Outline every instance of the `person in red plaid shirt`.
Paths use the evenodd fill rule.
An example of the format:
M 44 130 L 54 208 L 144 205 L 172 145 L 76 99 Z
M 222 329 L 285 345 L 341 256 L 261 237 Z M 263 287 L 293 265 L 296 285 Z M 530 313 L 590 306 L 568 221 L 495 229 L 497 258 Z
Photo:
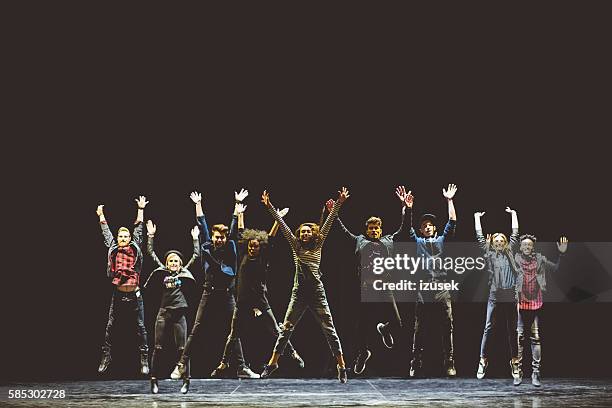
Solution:
M 546 272 L 557 270 L 562 255 L 567 251 L 568 241 L 567 237 L 561 237 L 557 245 L 560 255 L 557 263 L 553 263 L 540 253 L 534 252 L 534 247 L 537 240 L 534 235 L 524 235 L 519 238 L 520 244 L 520 251 L 515 254 L 515 258 L 518 269 L 516 288 L 519 301 L 518 310 L 517 336 L 518 346 L 518 357 L 520 380 L 522 380 L 522 363 L 524 347 L 524 334 L 525 328 L 531 332 L 530 336 L 532 355 L 532 384 L 537 387 L 541 386 L 540 368 L 541 354 L 540 324 L 541 310 L 543 303 L 543 294 L 546 290 Z
M 111 340 L 115 318 L 119 315 L 123 315 L 135 321 L 138 329 L 141 372 L 144 376 L 149 373 L 148 360 L 148 348 L 147 335 L 144 320 L 144 306 L 139 287 L 139 282 L 143 259 L 141 247 L 143 239 L 143 231 L 144 209 L 148 202 L 144 196 L 140 196 L 136 201 L 138 210 L 133 233 L 124 227 L 119 228 L 116 240 L 111 232 L 103 212 L 104 205 L 99 205 L 96 212 L 98 216 L 105 244 L 108 248 L 107 263 L 107 276 L 111 279 L 114 286 L 106 327 L 104 343 L 102 347 L 103 355 L 98 369 L 98 373 L 105 373 L 111 361 Z

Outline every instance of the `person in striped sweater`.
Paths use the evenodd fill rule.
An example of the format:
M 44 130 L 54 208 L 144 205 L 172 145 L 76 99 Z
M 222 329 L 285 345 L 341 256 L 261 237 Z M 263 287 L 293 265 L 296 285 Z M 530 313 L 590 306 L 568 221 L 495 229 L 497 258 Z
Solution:
M 338 380 L 342 383 L 347 383 L 347 373 L 340 341 L 335 328 L 321 277 L 320 265 L 323 245 L 341 206 L 349 196 L 348 190 L 343 186 L 338 197 L 325 221 L 321 227 L 316 223 L 302 223 L 294 234 L 272 205 L 269 194 L 265 190 L 262 195 L 262 202 L 272 216 L 280 225 L 281 230 L 290 245 L 296 269 L 291 297 L 285 317 L 270 360 L 265 366 L 260 378 L 268 378 L 278 367 L 278 361 L 285 349 L 296 326 L 306 309 L 310 309 L 318 321 L 327 339 L 330 348 L 337 361 Z

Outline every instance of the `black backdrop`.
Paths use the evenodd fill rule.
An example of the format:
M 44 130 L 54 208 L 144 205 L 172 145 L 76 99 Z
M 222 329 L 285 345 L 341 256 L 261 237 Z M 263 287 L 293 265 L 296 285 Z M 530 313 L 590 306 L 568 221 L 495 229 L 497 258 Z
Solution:
M 8 318 L 4 339 L 4 377 L 11 380 L 95 378 L 111 288 L 105 276 L 105 252 L 95 214 L 96 205 L 103 202 L 113 230 L 133 222 L 136 195 L 145 194 L 151 202 L 145 213 L 158 224 L 158 251 L 177 247 L 187 252 L 195 213 L 187 194 L 194 189 L 203 192 L 205 210 L 211 223 L 229 221 L 234 189 L 249 188 L 247 225 L 267 228 L 271 222 L 257 198 L 266 187 L 277 206 L 290 206 L 289 225 L 318 218 L 322 203 L 344 184 L 351 189 L 351 197 L 342 210 L 343 219 L 355 231 L 369 214 L 381 215 L 389 232 L 400 218 L 393 187 L 405 183 L 416 195 L 415 212 L 447 213 L 440 191 L 448 182 L 457 183 L 458 241 L 473 241 L 473 210 L 486 210 L 486 230 L 508 230 L 507 204 L 518 210 L 522 229 L 550 241 L 565 233 L 572 242 L 608 240 L 608 155 L 601 138 L 610 132 L 604 107 L 610 90 L 608 61 L 602 56 L 608 28 L 599 9 L 576 13 L 570 6 L 544 6 L 525 15 L 524 10 L 458 9 L 454 6 L 435 11 L 378 9 L 344 5 L 320 15 L 319 10 L 273 10 L 286 16 L 277 20 L 271 10 L 146 10 L 80 12 L 78 19 L 46 17 L 63 10 L 10 10 L 28 24 L 11 26 L 14 77 L 17 83 L 8 117 L 16 124 L 7 144 L 5 202 L 11 252 L 4 297 Z M 578 265 L 558 283 L 574 302 L 545 305 L 543 370 L 547 376 L 608 376 L 610 303 L 595 303 L 579 277 L 591 273 Z M 326 286 L 335 321 L 349 358 L 353 339 L 354 307 L 350 300 L 351 246 L 336 229 L 323 250 Z M 485 304 L 458 304 L 455 311 L 458 375 L 472 376 L 476 368 Z M 293 339 L 307 364 L 306 376 L 324 375 L 330 357 L 325 341 L 310 315 L 304 318 Z M 276 250 L 269 285 L 271 303 L 278 318 L 283 318 L 293 274 L 287 245 L 281 241 Z M 375 375 L 405 375 L 408 368 L 411 329 L 392 352 L 376 346 L 368 373 Z M 134 377 L 137 367 L 133 335 L 118 339 L 111 377 Z M 223 334 L 200 343 L 193 365 L 193 376 L 206 376 L 220 357 Z M 253 327 L 253 335 L 244 339 L 245 352 L 254 367 L 268 358 L 272 343 L 256 340 L 260 329 Z M 506 375 L 506 359 L 503 349 L 491 368 L 493 374 Z M 427 365 L 439 367 L 434 337 Z M 412 322 L 412 304 L 401 305 L 405 321 Z M 146 304 L 150 339 L 155 308 Z

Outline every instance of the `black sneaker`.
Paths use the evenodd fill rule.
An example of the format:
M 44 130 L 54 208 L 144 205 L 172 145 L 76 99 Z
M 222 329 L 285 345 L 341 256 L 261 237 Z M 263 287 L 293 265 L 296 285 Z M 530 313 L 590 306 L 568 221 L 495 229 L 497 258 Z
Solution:
M 340 367 L 338 364 L 337 366 L 338 378 L 341 383 L 346 383 L 348 379 L 347 376 L 347 369 L 344 367 Z
M 378 323 L 377 328 L 378 333 L 381 335 L 383 343 L 387 348 L 391 349 L 394 345 L 394 341 L 389 328 L 389 323 Z
M 422 378 L 423 376 L 422 361 L 420 358 L 413 358 L 411 361 L 409 374 L 411 378 Z
M 539 371 L 533 371 L 532 374 L 532 385 L 539 387 L 541 386 L 541 379 Z
M 371 356 L 371 354 L 370 350 L 366 349 L 360 352 L 357 357 L 354 365 L 353 370 L 355 374 L 361 374 L 365 370 L 367 361 L 368 361 Z
M 261 378 L 260 374 L 258 374 L 254 372 L 247 366 L 242 366 L 237 370 L 237 374 L 238 378 L 247 379 L 257 379 Z
M 263 371 L 260 375 L 260 378 L 269 378 L 272 373 L 276 370 L 278 369 L 278 365 L 270 365 L 266 364 Z
M 112 360 L 110 353 L 106 352 L 104 352 L 98 370 L 99 373 L 105 373 L 108 368 Z
M 150 381 L 151 389 L 151 393 L 154 394 L 158 394 L 159 390 L 158 384 L 158 380 L 155 378 L 151 378 Z
M 184 378 L 183 380 L 183 384 L 180 391 L 183 395 L 184 394 L 188 393 L 190 384 L 190 379 L 188 378 Z
M 140 354 L 141 374 L 143 375 L 147 375 L 149 374 L 148 357 L 147 353 L 142 353 Z
M 213 371 L 210 375 L 211 378 L 224 378 L 228 377 L 228 370 L 226 370 L 230 367 L 228 365 L 224 363 L 220 363 Z

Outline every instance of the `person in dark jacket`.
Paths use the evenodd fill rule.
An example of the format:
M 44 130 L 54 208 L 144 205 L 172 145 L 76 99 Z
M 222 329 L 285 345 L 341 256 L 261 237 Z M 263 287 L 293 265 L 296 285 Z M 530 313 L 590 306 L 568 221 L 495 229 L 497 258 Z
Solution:
M 386 258 L 394 256 L 394 244 L 397 238 L 400 237 L 403 229 L 406 210 L 406 206 L 412 207 L 412 193 L 406 191 L 404 186 L 399 186 L 396 190 L 396 194 L 402 203 L 401 222 L 398 230 L 391 234 L 382 235 L 382 220 L 378 217 L 370 217 L 365 221 L 365 234 L 355 235 L 347 228 L 338 216 L 337 221 L 344 233 L 355 242 L 355 254 L 358 259 L 357 268 L 357 274 L 360 284 L 365 284 L 364 277 L 374 275 L 372 271 L 373 259 L 379 257 Z M 384 345 L 388 348 L 392 348 L 394 340 L 390 328 L 390 321 L 380 322 L 374 310 L 374 304 L 361 301 L 358 306 L 357 329 L 358 346 L 353 366 L 353 372 L 358 375 L 364 372 L 367 362 L 371 356 L 371 352 L 369 348 L 369 328 L 374 325 L 381 336 Z M 402 321 L 394 296 L 391 292 L 385 292 L 393 308 L 395 321 L 401 329 Z M 330 212 L 334 203 L 332 199 L 325 204 Z
M 499 324 L 505 324 L 508 335 L 508 340 L 511 357 L 510 363 L 512 376 L 516 385 L 520 384 L 521 373 L 517 355 L 517 341 L 516 337 L 517 323 L 517 295 L 516 288 L 518 269 L 515 258 L 518 247 L 519 227 L 518 216 L 516 211 L 506 206 L 506 212 L 510 213 L 512 218 L 512 233 L 509 239 L 502 233 L 488 234 L 485 239 L 482 231 L 481 218 L 486 213 L 477 211 L 474 215 L 476 238 L 478 243 L 483 252 L 489 274 L 489 295 L 487 306 L 486 320 L 481 342 L 480 356 L 477 374 L 478 379 L 484 378 L 488 364 L 488 344 L 495 326 Z
M 205 274 L 204 288 L 193 326 L 182 355 L 175 369 L 171 374 L 171 378 L 176 379 L 184 377 L 190 357 L 193 341 L 200 335 L 203 321 L 206 315 L 210 313 L 222 316 L 229 326 L 236 306 L 234 292 L 237 269 L 237 221 L 238 213 L 244 210 L 244 205 L 240 203 L 249 194 L 245 189 L 235 194 L 236 202 L 230 228 L 222 224 L 212 225 L 212 234 L 208 229 L 208 225 L 202 207 L 202 195 L 193 191 L 190 196 L 195 205 L 197 222 L 200 231 L 201 255 L 202 266 Z M 254 373 L 245 363 L 239 338 L 236 343 L 233 355 L 236 361 L 236 372 L 239 378 L 259 378 L 259 374 Z
M 523 374 L 522 367 L 525 338 L 523 333 L 529 330 L 532 356 L 532 384 L 537 387 L 541 386 L 540 366 L 541 360 L 541 341 L 540 330 L 541 312 L 543 304 L 543 295 L 546 291 L 546 273 L 556 271 L 559 267 L 560 261 L 568 246 L 568 241 L 567 237 L 561 237 L 557 245 L 559 253 L 559 260 L 555 263 L 549 260 L 542 254 L 533 250 L 538 239 L 532 235 L 523 235 L 519 238 L 520 250 L 515 255 L 517 270 L 516 291 L 519 302 L 519 310 L 517 327 L 518 347 L 517 356 L 519 368 L 519 384 Z
M 432 320 L 441 313 L 443 317 L 442 326 L 442 342 L 446 375 L 450 377 L 456 377 L 456 372 L 454 360 L 453 323 L 452 300 L 449 290 L 433 291 L 419 291 L 417 293 L 417 300 L 415 304 L 415 316 L 413 346 L 413 356 L 410 366 L 410 377 L 422 377 L 422 358 L 424 347 L 423 333 L 424 326 L 432 324 Z M 447 239 L 454 235 L 457 219 L 453 199 L 457 190 L 457 185 L 449 184 L 447 188 L 442 190 L 443 196 L 447 200 L 449 218 L 441 235 L 437 235 L 436 216 L 432 214 L 424 214 L 421 218 L 419 226 L 420 237 L 411 224 L 409 232 L 410 239 L 416 242 L 417 257 L 422 257 L 426 260 L 428 266 L 418 271 L 415 277 L 425 282 L 446 282 L 447 276 L 446 270 L 437 266 L 435 262 L 428 261 L 442 257 L 444 253 L 444 245 Z
M 237 280 L 236 306 L 232 320 L 230 333 L 227 339 L 222 359 L 215 371 L 213 377 L 222 376 L 223 371 L 228 368 L 237 341 L 245 334 L 244 327 L 248 319 L 253 315 L 260 322 L 264 324 L 269 334 L 276 339 L 280 333 L 280 328 L 268 301 L 266 284 L 269 267 L 269 252 L 272 246 L 272 240 L 278 232 L 279 225 L 276 220 L 269 232 L 261 230 L 244 228 L 244 212 L 240 212 L 238 216 L 239 246 L 239 266 Z M 294 360 L 301 369 L 305 363 L 289 341 L 285 350 L 285 355 Z M 287 214 L 289 209 L 278 210 L 281 217 Z
M 144 322 L 144 306 L 139 286 L 143 257 L 142 249 L 141 251 L 144 214 L 144 209 L 148 203 L 145 196 L 140 196 L 136 201 L 138 208 L 134 229 L 132 235 L 125 226 L 118 229 L 117 239 L 112 235 L 104 214 L 103 204 L 99 205 L 96 212 L 98 216 L 105 244 L 108 248 L 107 261 L 107 275 L 112 281 L 114 287 L 108 315 L 104 343 L 102 347 L 103 355 L 98 369 L 99 373 L 105 373 L 111 362 L 111 343 L 115 319 L 119 316 L 124 315 L 135 322 L 138 330 L 141 371 L 143 375 L 149 374 L 148 359 L 148 351 L 147 334 Z
M 199 231 L 197 225 L 191 232 L 193 243 L 193 254 L 187 264 L 183 266 L 182 255 L 178 250 L 170 250 L 164 255 L 165 263 L 161 263 L 154 250 L 154 238 L 157 228 L 150 219 L 147 223 L 147 230 L 148 240 L 147 249 L 156 267 L 143 286 L 145 290 L 161 289 L 161 301 L 155 324 L 155 346 L 151 361 L 151 392 L 157 394 L 159 389 L 158 382 L 160 356 L 163 350 L 164 339 L 170 330 L 174 336 L 178 351 L 182 354 L 186 343 L 187 333 L 186 313 L 188 306 L 188 300 L 187 288 L 195 284 L 195 280 L 189 269 L 199 256 L 199 243 L 198 239 Z M 184 395 L 189 389 L 189 367 L 187 367 L 183 381 L 181 391 Z

